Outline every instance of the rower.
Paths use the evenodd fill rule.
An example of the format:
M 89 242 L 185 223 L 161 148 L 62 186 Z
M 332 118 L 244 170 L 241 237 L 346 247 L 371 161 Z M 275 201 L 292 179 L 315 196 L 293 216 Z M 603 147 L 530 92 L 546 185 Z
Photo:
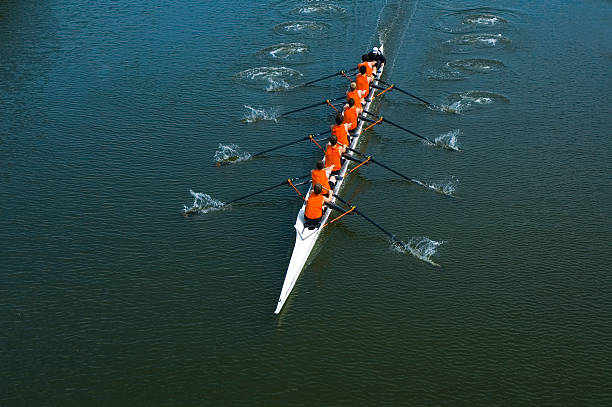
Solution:
M 376 62 L 371 59 L 370 59 L 368 54 L 363 54 L 362 57 L 362 61 L 358 66 L 358 71 L 362 65 L 366 67 L 366 74 L 370 77 L 371 77 L 376 74 Z
M 341 158 L 346 149 L 344 145 L 338 144 L 336 135 L 331 135 L 329 138 L 329 142 L 326 147 L 325 154 L 325 164 L 332 167 L 330 179 L 332 182 L 336 182 L 336 177 L 338 177 L 340 173 L 342 163 L 341 162 Z
M 343 113 L 338 112 L 336 115 L 335 120 L 335 124 L 331 125 L 331 134 L 336 136 L 339 143 L 349 146 L 349 136 L 350 122 L 346 122 Z
M 318 183 L 322 185 L 325 190 L 323 194 L 327 196 L 328 192 L 334 188 L 335 184 L 334 182 L 330 182 L 329 179 L 332 170 L 332 166 L 325 167 L 323 160 L 317 160 L 316 165 L 316 169 L 311 170 L 311 181 L 313 186 Z
M 363 91 L 361 92 L 362 98 L 366 98 L 369 94 L 370 82 L 372 82 L 373 78 L 367 75 L 367 71 L 366 67 L 362 65 L 359 69 L 359 73 L 356 77 L 355 81 L 357 90 Z
M 355 103 L 358 107 L 361 107 L 365 101 L 363 97 L 362 96 L 362 92 L 357 89 L 357 85 L 355 82 L 351 82 L 349 89 L 347 93 L 347 103 L 349 99 L 353 98 Z
M 361 107 L 356 106 L 355 99 L 349 97 L 348 103 L 345 105 L 343 114 L 344 118 L 344 123 L 349 124 L 348 131 L 349 129 L 349 135 L 355 135 L 350 131 L 356 130 L 358 123 L 358 118 L 363 110 Z
M 304 224 L 310 229 L 314 229 L 318 227 L 321 221 L 323 214 L 323 204 L 331 202 L 334 196 L 330 193 L 327 197 L 322 194 L 323 188 L 320 183 L 315 183 L 306 200 L 306 205 L 304 213 Z
M 375 47 L 374 47 L 370 53 L 368 55 L 369 60 L 371 61 L 375 61 L 376 62 L 376 66 L 379 70 L 386 62 L 386 59 L 379 48 Z

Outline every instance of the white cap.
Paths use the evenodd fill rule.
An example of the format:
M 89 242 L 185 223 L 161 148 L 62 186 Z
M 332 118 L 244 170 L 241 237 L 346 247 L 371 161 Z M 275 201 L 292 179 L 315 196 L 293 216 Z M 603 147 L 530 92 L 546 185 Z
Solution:
M 379 49 L 376 47 L 375 46 L 372 50 L 372 51 L 374 54 L 378 54 L 379 53 Z

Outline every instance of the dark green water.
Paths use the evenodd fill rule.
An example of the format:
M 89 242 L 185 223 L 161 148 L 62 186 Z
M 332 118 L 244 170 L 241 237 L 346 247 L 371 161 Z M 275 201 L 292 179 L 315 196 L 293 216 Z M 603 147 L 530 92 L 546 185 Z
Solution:
M 611 123 L 612 8 L 610 1 L 451 1 L 223 2 L 95 1 L 0 1 L 0 405 L 12 406 L 357 405 L 612 405 L 612 351 L 611 236 L 612 160 Z M 300 204 L 291 188 L 281 188 L 225 209 L 184 219 L 182 209 L 193 204 L 190 189 L 226 201 L 308 171 L 320 154 L 313 145 L 298 145 L 255 159 L 217 167 L 214 158 L 220 144 L 252 153 L 328 128 L 331 108 L 310 109 L 282 119 L 253 121 L 247 105 L 273 115 L 343 94 L 347 82 L 340 77 L 295 90 L 295 84 L 353 66 L 361 54 L 383 40 L 388 61 L 384 78 L 442 108 L 430 109 L 397 92 L 386 93 L 375 107 L 386 118 L 433 139 L 446 134 L 457 134 L 461 153 L 429 146 L 401 130 L 382 124 L 370 130 L 362 148 L 380 161 L 418 180 L 454 189 L 455 200 L 408 183 L 379 167 L 363 167 L 343 191 L 359 208 L 403 240 L 442 242 L 430 258 L 443 266 L 437 269 L 409 254 L 394 251 L 382 234 L 357 217 L 342 218 L 325 232 L 280 317 L 273 314 L 293 245 L 293 223 Z M 312 22 L 300 31 L 292 21 Z

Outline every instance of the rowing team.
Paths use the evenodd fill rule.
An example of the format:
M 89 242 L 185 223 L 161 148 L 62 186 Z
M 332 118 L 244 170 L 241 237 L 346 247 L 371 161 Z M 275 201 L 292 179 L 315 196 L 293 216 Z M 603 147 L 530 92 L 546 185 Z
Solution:
M 306 199 L 306 206 L 304 214 L 304 223 L 310 230 L 319 227 L 323 214 L 323 205 L 331 203 L 335 184 L 341 179 L 339 175 L 344 159 L 346 149 L 351 143 L 352 139 L 355 135 L 354 131 L 358 125 L 358 120 L 370 91 L 370 84 L 373 80 L 376 73 L 384 64 L 386 60 L 381 51 L 375 47 L 370 53 L 362 55 L 362 61 L 358 66 L 358 73 L 355 80 L 351 82 L 347 94 L 347 103 L 343 106 L 343 111 L 336 114 L 335 124 L 331 125 L 331 135 L 325 149 L 325 159 L 316 161 L 316 169 L 311 171 L 311 177 L 312 187 Z

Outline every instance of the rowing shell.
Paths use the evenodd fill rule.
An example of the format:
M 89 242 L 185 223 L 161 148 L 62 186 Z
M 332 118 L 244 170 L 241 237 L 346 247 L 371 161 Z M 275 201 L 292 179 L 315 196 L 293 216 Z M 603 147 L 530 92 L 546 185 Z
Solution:
M 319 227 L 314 229 L 310 229 L 304 225 L 304 220 L 305 202 L 299 212 L 294 226 L 296 230 L 296 239 L 293 251 L 288 267 L 283 285 L 275 312 L 276 315 L 281 311 L 295 284 L 322 230 L 322 226 L 326 224 L 328 218 L 332 210 L 329 208 L 325 209 Z M 344 178 L 347 172 L 349 161 L 347 158 L 341 168 L 340 175 L 343 179 L 337 182 L 334 189 L 334 194 L 338 194 L 344 182 Z M 360 120 L 355 132 L 355 136 L 351 142 L 350 147 L 355 149 L 359 141 L 364 123 L 364 121 Z M 369 110 L 376 89 L 371 87 L 364 109 Z M 374 79 L 373 84 L 378 84 L 378 80 L 381 76 L 384 69 L 384 65 L 378 70 Z M 336 198 L 334 196 L 331 202 L 335 202 Z M 383 44 L 379 48 L 382 52 Z

